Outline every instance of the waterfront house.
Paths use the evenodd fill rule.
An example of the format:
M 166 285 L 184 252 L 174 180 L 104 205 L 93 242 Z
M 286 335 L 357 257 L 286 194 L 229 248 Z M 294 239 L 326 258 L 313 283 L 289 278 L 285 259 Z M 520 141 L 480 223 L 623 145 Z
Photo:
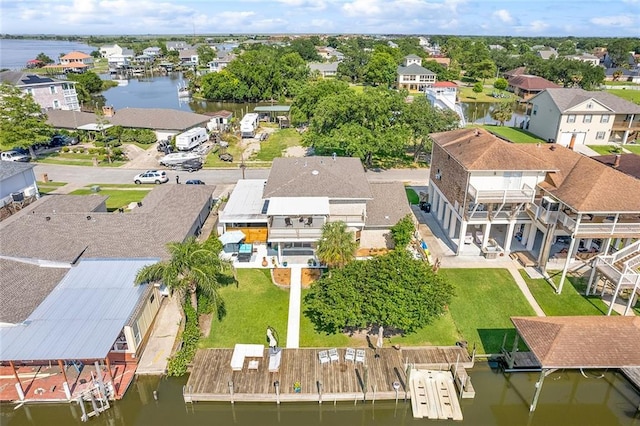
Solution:
M 97 360 L 106 364 L 110 374 L 113 366 L 120 365 L 126 370 L 139 359 L 164 293 L 161 288 L 151 285 L 135 286 L 133 282 L 138 270 L 145 265 L 170 258 L 165 245 L 169 242 L 181 242 L 194 235 L 198 235 L 212 207 L 213 187 L 193 185 L 156 186 L 129 214 L 108 213 L 105 203 L 107 197 L 98 194 L 86 196 L 61 195 L 42 198 L 0 223 L 0 262 L 3 272 L 0 276 L 0 338 L 3 343 L 0 349 L 0 362 L 17 366 L 27 362 L 32 366 L 56 365 L 71 360 L 81 360 L 85 363 Z M 35 392 L 22 388 L 28 399 L 71 399 L 70 395 L 65 396 L 60 385 L 59 391 Z M 122 394 L 124 388 L 115 386 L 116 397 Z
M 210 72 L 219 72 L 226 68 L 229 64 L 236 56 L 232 54 L 226 54 L 226 52 L 223 56 L 219 56 L 215 59 L 211 61 L 207 64 Z
M 71 81 L 61 80 L 46 76 L 37 75 L 15 71 L 4 71 L 0 73 L 0 81 L 17 87 L 24 93 L 30 94 L 36 102 L 41 106 L 43 110 L 55 110 L 78 111 L 80 106 L 75 88 L 75 82 Z
M 609 93 L 601 91 L 587 91 L 577 88 L 548 88 L 536 95 L 529 100 L 528 117 L 529 121 L 528 130 L 539 137 L 564 146 L 616 143 L 624 144 L 634 139 L 638 139 L 638 132 L 640 128 L 640 106 Z
M 380 184 L 369 183 L 360 160 L 356 158 L 319 156 L 300 158 L 275 158 L 267 180 L 240 180 L 232 193 L 226 205 L 220 210 L 219 233 L 240 230 L 246 235 L 245 243 L 268 245 L 266 253 L 277 258 L 279 262 L 304 263 L 315 257 L 315 251 L 325 223 L 343 220 L 362 248 L 387 248 L 387 236 L 390 228 L 406 215 L 411 213 L 402 183 Z
M 112 44 L 110 45 L 105 45 L 100 47 L 99 50 L 100 53 L 103 58 L 107 58 L 112 55 L 122 55 L 123 53 L 123 48 L 121 47 L 117 44 Z
M 161 56 L 162 52 L 160 47 L 156 47 L 155 46 L 151 47 L 148 47 L 143 50 L 143 54 L 152 57 L 156 57 Z
M 606 253 L 610 246 L 623 247 L 640 237 L 640 181 L 592 159 L 556 144 L 515 144 L 507 142 L 481 129 L 461 129 L 448 132 L 432 134 L 433 148 L 429 192 L 433 215 L 456 248 L 456 255 L 483 255 L 488 258 L 503 256 L 515 251 L 527 253 L 541 269 L 545 270 L 550 259 L 561 262 L 558 269 L 563 269 L 560 287 L 564 281 L 570 261 L 577 256 L 591 256 L 601 252 Z
M 82 52 L 77 51 L 73 51 L 60 57 L 60 65 L 65 66 L 73 66 L 77 64 L 82 64 L 86 66 L 86 68 L 93 68 L 93 57 L 89 55 Z
M 187 66 L 197 66 L 199 61 L 199 56 L 196 49 L 184 49 L 179 51 L 179 55 L 180 63 Z
M 562 87 L 550 81 L 538 76 L 523 74 L 516 75 L 513 75 L 508 78 L 508 85 L 507 90 L 513 93 L 523 101 L 529 100 L 532 97 L 544 90 L 550 88 L 559 88 Z
M 464 127 L 466 123 L 461 105 L 457 102 L 457 85 L 453 82 L 444 81 L 438 82 L 432 85 L 428 85 L 425 89 L 425 94 L 431 105 L 441 109 L 447 109 L 455 112 L 460 117 L 459 127 Z
M 413 54 L 405 56 L 402 66 L 401 64 L 397 69 L 397 87 L 401 89 L 403 88 L 412 91 L 424 91 L 428 85 L 433 85 L 436 81 L 436 74 L 422 66 L 422 58 L 416 55 Z

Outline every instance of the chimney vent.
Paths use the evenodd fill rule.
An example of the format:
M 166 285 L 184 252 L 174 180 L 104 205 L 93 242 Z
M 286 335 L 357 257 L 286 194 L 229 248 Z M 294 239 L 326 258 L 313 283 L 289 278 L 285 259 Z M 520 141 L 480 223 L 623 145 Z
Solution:
M 621 158 L 621 154 L 616 154 L 615 157 L 613 166 L 614 168 L 618 168 L 620 165 Z

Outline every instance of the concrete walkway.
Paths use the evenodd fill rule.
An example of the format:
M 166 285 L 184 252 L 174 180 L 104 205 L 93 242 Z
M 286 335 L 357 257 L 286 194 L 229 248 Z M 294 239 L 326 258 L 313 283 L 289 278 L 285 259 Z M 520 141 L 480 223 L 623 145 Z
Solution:
M 136 374 L 145 375 L 160 375 L 165 374 L 168 362 L 167 358 L 171 356 L 182 321 L 182 309 L 180 305 L 178 297 L 172 296 L 165 299 L 155 320 L 154 326 L 142 356 L 139 361 Z
M 546 316 L 546 315 L 537 302 L 530 291 L 526 283 L 522 277 L 517 267 L 513 266 L 508 268 L 507 268 L 520 290 L 534 310 L 537 316 L 542 317 Z
M 290 298 L 289 303 L 288 323 L 287 332 L 287 348 L 299 348 L 300 320 L 301 298 L 301 276 L 302 268 L 298 266 L 291 266 Z

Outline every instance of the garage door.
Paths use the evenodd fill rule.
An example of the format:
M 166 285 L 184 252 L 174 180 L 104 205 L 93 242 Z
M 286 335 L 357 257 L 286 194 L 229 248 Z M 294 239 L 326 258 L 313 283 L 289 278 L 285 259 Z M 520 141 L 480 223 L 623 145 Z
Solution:
M 575 132 L 577 133 L 569 132 L 565 132 L 561 134 L 561 138 L 560 139 L 559 144 L 563 146 L 568 147 L 571 141 L 573 135 L 575 135 L 575 140 L 574 145 L 584 144 L 586 137 L 586 133 L 582 132 Z

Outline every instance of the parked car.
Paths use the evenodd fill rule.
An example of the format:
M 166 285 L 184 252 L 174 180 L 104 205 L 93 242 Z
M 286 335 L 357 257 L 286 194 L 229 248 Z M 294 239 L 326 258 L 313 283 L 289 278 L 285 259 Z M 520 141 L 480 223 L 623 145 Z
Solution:
M 21 153 L 15 150 L 10 150 L 12 151 L 7 151 L 0 153 L 0 160 L 5 161 L 28 162 L 29 162 L 31 158 L 27 155 Z
M 205 185 L 205 182 L 201 181 L 203 180 L 195 179 L 191 179 L 186 181 L 186 184 L 193 185 Z
M 78 144 L 79 140 L 76 138 L 64 135 L 54 135 L 50 140 L 48 143 L 49 148 L 50 147 L 57 147 L 70 145 L 74 145 Z
M 167 172 L 155 170 L 149 170 L 134 176 L 134 183 L 137 184 L 147 183 L 156 184 L 166 183 L 168 180 Z
M 219 159 L 226 162 L 231 162 L 233 161 L 233 157 L 231 154 L 227 153 L 223 153 L 219 155 Z
M 192 172 L 202 169 L 203 165 L 202 161 L 201 160 L 197 158 L 198 159 L 193 159 L 187 160 L 174 166 L 175 171 L 176 170 Z

